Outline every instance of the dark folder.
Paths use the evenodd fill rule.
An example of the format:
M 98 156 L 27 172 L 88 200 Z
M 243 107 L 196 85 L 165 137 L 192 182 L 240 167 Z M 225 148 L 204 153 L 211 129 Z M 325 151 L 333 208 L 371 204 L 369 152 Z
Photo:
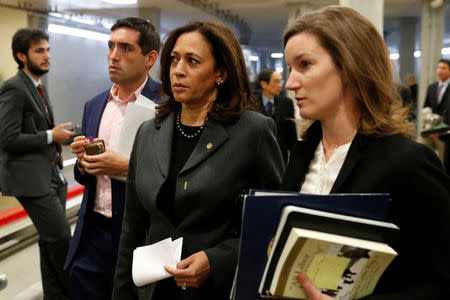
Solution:
M 241 231 L 241 237 L 238 267 L 233 290 L 233 300 L 252 300 L 259 299 L 258 290 L 264 271 L 268 256 L 268 248 L 270 243 L 275 235 L 282 210 L 286 205 L 292 205 L 334 213 L 380 221 L 387 221 L 390 202 L 389 194 L 344 194 L 322 195 L 311 195 L 295 193 L 271 192 L 251 191 L 245 199 Z

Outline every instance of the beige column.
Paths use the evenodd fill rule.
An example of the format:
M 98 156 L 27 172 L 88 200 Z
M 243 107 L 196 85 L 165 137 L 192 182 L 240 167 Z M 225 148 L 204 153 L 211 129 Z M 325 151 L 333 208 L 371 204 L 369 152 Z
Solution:
M 14 59 L 12 55 L 11 46 L 12 38 L 14 34 L 18 29 L 28 27 L 28 13 L 23 10 L 8 8 L 0 6 L 0 43 L 3 47 L 0 47 L 0 56 L 2 59 L 0 66 L 0 84 L 6 80 L 14 75 L 17 71 L 17 64 Z
M 339 0 L 340 5 L 350 7 L 354 9 L 363 15 L 371 21 L 383 36 L 383 28 L 384 6 L 384 0 Z
M 444 13 L 445 4 L 435 8 L 429 4 L 433 1 L 427 0 L 423 0 L 422 3 L 421 28 L 421 62 L 419 86 L 418 103 L 419 107 L 422 107 L 425 100 L 426 91 L 429 84 L 437 80 L 436 69 L 438 61 L 442 57 L 441 50 L 443 43 L 443 34 L 445 22 Z

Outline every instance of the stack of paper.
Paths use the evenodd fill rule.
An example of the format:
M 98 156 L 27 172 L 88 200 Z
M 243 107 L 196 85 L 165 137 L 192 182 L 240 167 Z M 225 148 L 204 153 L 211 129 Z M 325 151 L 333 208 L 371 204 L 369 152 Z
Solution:
M 140 287 L 147 284 L 167 278 L 173 276 L 165 270 L 164 267 L 166 265 L 176 269 L 176 266 L 181 259 L 182 247 L 183 238 L 179 238 L 173 242 L 171 238 L 166 239 L 151 245 L 136 248 L 133 253 L 132 272 L 132 277 L 136 286 Z
M 131 153 L 132 147 L 137 130 L 142 123 L 147 120 L 154 118 L 157 104 L 151 100 L 141 94 L 134 103 L 129 103 L 126 109 L 123 122 L 117 134 L 113 140 L 110 147 L 114 151 L 119 152 L 123 157 L 129 158 Z

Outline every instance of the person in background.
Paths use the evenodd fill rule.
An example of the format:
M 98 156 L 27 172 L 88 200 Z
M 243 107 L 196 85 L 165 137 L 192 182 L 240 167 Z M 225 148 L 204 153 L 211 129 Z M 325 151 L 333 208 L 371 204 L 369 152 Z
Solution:
M 273 69 L 263 69 L 258 76 L 258 83 L 259 89 L 255 90 L 255 95 L 260 111 L 265 115 L 273 118 L 277 127 L 277 141 L 281 150 L 285 164 L 288 162 L 289 152 L 292 148 L 297 138 L 296 130 L 294 120 L 294 107 L 291 100 L 281 94 L 282 88 L 282 75 Z
M 316 194 L 351 193 L 390 193 L 392 201 L 388 222 L 395 223 L 400 229 L 399 240 L 392 245 L 399 255 L 390 265 L 379 281 L 373 294 L 364 299 L 409 299 L 438 299 L 450 293 L 450 238 L 450 181 L 435 153 L 425 146 L 409 139 L 414 127 L 407 119 L 407 108 L 403 107 L 396 85 L 392 79 L 388 51 L 382 37 L 373 25 L 362 15 L 350 8 L 338 6 L 329 6 L 293 19 L 288 25 L 283 37 L 286 61 L 292 71 L 285 87 L 293 92 L 303 118 L 314 120 L 301 141 L 297 143 L 283 179 L 282 188 L 303 193 Z M 306 274 L 301 273 L 298 280 L 309 295 L 308 299 L 331 299 L 317 290 Z
M 413 97 L 414 101 L 415 102 L 417 106 L 418 86 L 418 84 L 417 84 L 415 75 L 410 73 L 411 74 L 407 74 L 405 80 L 406 78 L 406 83 L 408 87 L 409 87 Z
M 39 234 L 39 245 L 41 273 L 44 299 L 67 299 L 69 292 L 68 276 L 63 267 L 71 236 L 70 227 L 65 215 L 67 191 L 67 183 L 62 173 L 61 143 L 65 142 L 74 132 L 67 129 L 72 123 L 59 124 L 55 126 L 53 110 L 48 94 L 41 81 L 41 77 L 48 72 L 50 67 L 49 38 L 46 33 L 38 29 L 27 29 L 19 29 L 13 36 L 12 45 L 13 56 L 18 65 L 19 70 L 17 74 L 3 83 L 0 89 L 0 181 L 3 195 L 15 196 L 30 217 Z
M 439 80 L 429 85 L 427 89 L 424 107 L 430 107 L 433 113 L 441 116 L 444 124 L 450 125 L 450 90 L 448 86 L 450 82 L 450 61 L 441 58 L 437 66 L 437 76 Z M 444 155 L 445 149 L 444 142 L 440 140 L 438 135 L 432 134 L 423 138 L 423 142 L 437 152 L 441 160 L 444 161 Z
M 258 113 L 248 77 L 242 50 L 236 37 L 228 27 L 217 21 L 192 22 L 169 33 L 161 53 L 161 69 L 162 89 L 169 99 L 157 108 L 156 118 L 145 122 L 139 129 L 133 146 L 128 173 L 126 203 L 115 278 L 113 296 L 114 300 L 137 299 L 196 299 L 229 299 L 230 292 L 237 262 L 242 206 L 241 194 L 252 188 L 278 189 L 284 169 L 282 158 L 276 139 L 276 128 L 273 120 Z M 136 247 L 152 244 L 170 237 L 174 239 L 183 237 L 182 258 L 175 268 L 165 267 L 173 277 L 137 288 L 131 279 L 133 251 Z
M 76 154 L 78 160 L 74 167 L 75 180 L 86 187 L 85 188 L 74 234 L 66 261 L 66 268 L 70 269 L 71 299 L 111 299 L 113 281 L 120 236 L 125 198 L 125 183 L 110 176 L 127 175 L 129 160 L 117 152 L 108 150 L 114 138 L 120 129 L 128 103 L 134 102 L 140 94 L 156 102 L 160 101 L 159 89 L 160 85 L 147 74 L 157 59 L 160 43 L 159 34 L 149 20 L 131 17 L 117 21 L 111 28 L 111 35 L 108 44 L 109 49 L 108 54 L 109 75 L 113 85 L 111 89 L 103 92 L 87 102 L 85 105 L 82 123 L 82 135 L 75 138 L 71 145 L 72 153 Z M 86 142 L 86 136 L 97 137 L 104 140 L 106 152 L 98 155 L 87 155 L 83 147 Z

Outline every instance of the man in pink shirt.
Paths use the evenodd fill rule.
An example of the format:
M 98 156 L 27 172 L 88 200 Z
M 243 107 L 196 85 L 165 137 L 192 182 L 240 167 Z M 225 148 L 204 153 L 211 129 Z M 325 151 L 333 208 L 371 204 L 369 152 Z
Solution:
M 74 169 L 75 179 L 85 187 L 83 198 L 74 234 L 66 261 L 66 267 L 70 269 L 71 299 L 111 299 L 112 286 L 120 236 L 125 197 L 125 184 L 110 176 L 127 175 L 129 161 L 119 153 L 109 150 L 111 143 L 121 126 L 128 103 L 135 101 L 140 94 L 156 102 L 162 101 L 159 94 L 160 83 L 155 82 L 147 73 L 157 59 L 160 46 L 159 34 L 149 20 L 131 17 L 119 20 L 112 27 L 108 53 L 109 75 L 113 85 L 111 89 L 96 96 L 85 104 L 82 125 L 82 136 L 76 137 L 71 145 L 72 153 L 76 154 L 78 159 Z M 89 136 L 104 139 L 106 152 L 96 155 L 86 155 L 83 147 Z

